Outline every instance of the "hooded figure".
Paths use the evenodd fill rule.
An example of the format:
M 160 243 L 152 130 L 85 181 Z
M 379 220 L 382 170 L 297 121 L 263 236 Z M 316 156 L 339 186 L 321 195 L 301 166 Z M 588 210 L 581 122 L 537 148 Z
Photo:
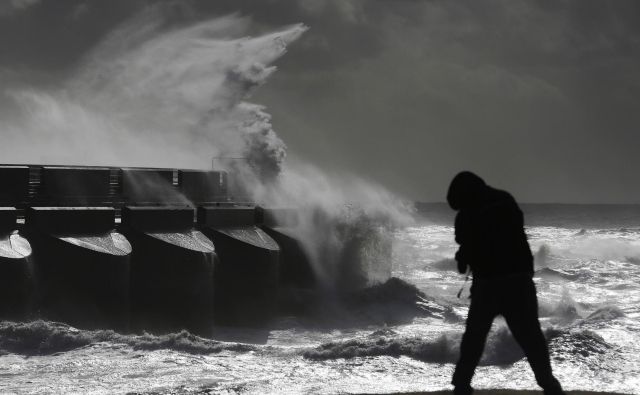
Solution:
M 523 215 L 515 200 L 509 193 L 489 187 L 479 176 L 465 170 L 455 176 L 448 190 L 447 199 L 452 209 L 458 211 L 455 221 L 455 240 L 460 245 L 456 258 L 459 273 L 466 273 L 469 269 L 473 275 L 471 291 L 471 303 L 460 350 L 460 356 L 451 382 L 455 386 L 454 395 L 470 395 L 473 391 L 470 384 L 476 367 L 481 357 L 488 332 L 496 315 L 503 315 L 514 337 L 523 349 L 539 384 L 544 390 L 545 395 L 555 395 L 564 394 L 559 383 L 552 374 L 547 345 L 539 324 L 536 291 L 533 281 L 533 258 L 524 229 Z
M 448 190 L 447 199 L 451 208 L 458 211 L 455 222 L 455 236 L 460 248 L 456 256 L 460 273 L 465 273 L 469 266 L 475 278 L 485 278 L 508 274 L 524 273 L 533 276 L 533 257 L 524 230 L 523 214 L 514 199 L 509 193 L 490 187 L 479 177 L 473 173 L 466 171 L 455 176 Z

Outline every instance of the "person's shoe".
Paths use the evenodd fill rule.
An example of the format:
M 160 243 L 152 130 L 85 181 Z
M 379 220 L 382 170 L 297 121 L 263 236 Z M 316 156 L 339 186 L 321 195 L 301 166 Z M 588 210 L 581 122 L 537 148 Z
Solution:
M 548 386 L 547 384 L 544 388 L 543 386 L 544 395 L 566 395 L 557 379 L 554 378 Z
M 468 386 L 455 386 L 453 392 L 454 395 L 472 395 L 473 393 L 473 389 L 472 387 L 467 385 Z

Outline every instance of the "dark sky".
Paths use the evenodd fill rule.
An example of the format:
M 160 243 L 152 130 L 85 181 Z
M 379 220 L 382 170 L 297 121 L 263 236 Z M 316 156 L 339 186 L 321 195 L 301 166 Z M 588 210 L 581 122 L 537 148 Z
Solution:
M 449 181 L 456 172 L 466 169 L 476 171 L 492 185 L 512 191 L 519 200 L 529 202 L 640 203 L 640 1 L 541 0 L 463 1 L 393 0 L 206 0 L 178 2 L 175 14 L 197 19 L 234 12 L 253 17 L 256 33 L 301 21 L 311 28 L 278 63 L 279 71 L 251 100 L 268 106 L 275 128 L 290 148 L 290 155 L 303 158 L 331 171 L 346 170 L 377 182 L 411 200 L 442 201 Z M 133 0 L 0 0 L 0 88 L 14 84 L 53 85 L 72 74 L 79 60 L 111 29 L 153 1 Z

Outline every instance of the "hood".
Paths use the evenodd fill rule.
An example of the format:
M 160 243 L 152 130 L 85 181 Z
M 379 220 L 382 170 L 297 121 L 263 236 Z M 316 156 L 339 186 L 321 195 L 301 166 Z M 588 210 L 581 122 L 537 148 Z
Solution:
M 447 198 L 448 203 L 452 209 L 459 210 L 473 206 L 478 203 L 480 203 L 487 188 L 487 186 L 483 179 L 471 172 L 467 171 L 464 171 L 457 174 L 453 179 L 448 189 Z

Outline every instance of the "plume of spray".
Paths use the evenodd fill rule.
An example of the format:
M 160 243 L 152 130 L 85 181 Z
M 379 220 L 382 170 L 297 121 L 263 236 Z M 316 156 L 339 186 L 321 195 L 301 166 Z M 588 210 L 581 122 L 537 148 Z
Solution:
M 287 46 L 303 34 L 307 28 L 300 24 L 252 37 L 247 36 L 251 23 L 249 18 L 231 15 L 195 22 L 177 22 L 168 17 L 166 7 L 156 6 L 147 9 L 112 32 L 85 57 L 74 74 L 59 87 L 47 89 L 19 87 L 4 92 L 15 101 L 19 112 L 0 125 L 5 141 L 0 150 L 5 160 L 16 163 L 33 162 L 65 164 L 210 168 L 212 157 L 242 157 L 243 161 L 224 161 L 220 162 L 255 201 L 268 206 L 298 207 L 301 213 L 298 232 L 320 280 L 329 288 L 337 286 L 336 279 L 345 274 L 343 262 L 352 258 L 370 267 L 357 271 L 369 273 L 362 282 L 381 281 L 390 275 L 390 256 L 378 252 L 391 249 L 380 235 L 409 220 L 407 206 L 382 188 L 354 177 L 328 175 L 308 164 L 298 162 L 285 164 L 286 146 L 273 130 L 269 114 L 264 107 L 247 101 L 254 89 L 264 83 L 277 68 L 271 64 L 285 53 Z M 350 244 L 359 244 L 358 257 L 346 252 Z
M 299 220 L 294 232 L 303 244 L 321 284 L 327 291 L 356 289 L 386 281 L 391 275 L 391 242 L 393 229 L 411 223 L 411 209 L 407 204 L 381 186 L 350 174 L 328 174 L 310 164 L 297 161 L 286 165 L 277 179 L 270 183 L 263 183 L 254 188 L 254 197 L 266 205 L 296 207 Z
M 231 15 L 188 24 L 175 22 L 168 18 L 167 6 L 155 6 L 147 9 L 112 32 L 85 57 L 74 74 L 60 86 L 52 89 L 16 88 L 4 92 L 17 103 L 20 114 L 3 122 L 2 131 L 9 143 L 0 148 L 6 160 L 17 162 L 34 161 L 47 163 L 206 168 L 210 168 L 212 156 L 241 156 L 267 173 L 277 173 L 285 154 L 285 145 L 272 130 L 269 116 L 261 106 L 242 101 L 276 69 L 270 64 L 285 53 L 287 45 L 299 37 L 307 28 L 299 24 L 256 37 L 244 36 L 250 25 L 249 18 Z

